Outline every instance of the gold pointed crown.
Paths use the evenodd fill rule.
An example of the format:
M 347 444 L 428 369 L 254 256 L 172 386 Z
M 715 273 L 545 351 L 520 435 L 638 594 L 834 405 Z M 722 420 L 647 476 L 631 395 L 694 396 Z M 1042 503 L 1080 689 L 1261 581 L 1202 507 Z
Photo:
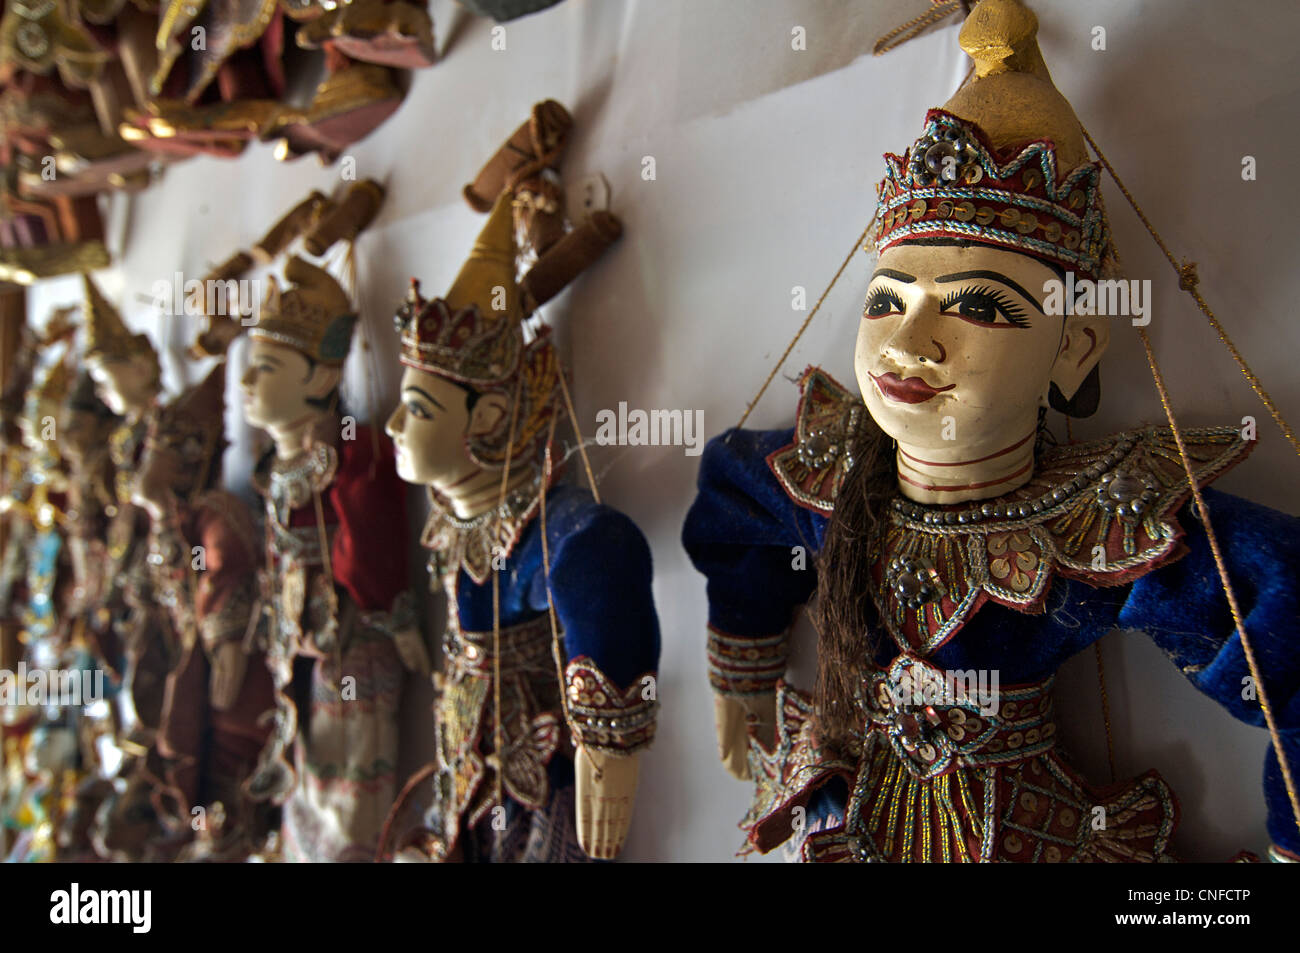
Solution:
M 953 95 L 943 109 L 930 109 L 923 134 L 903 156 L 886 155 L 886 178 L 880 183 L 875 246 L 878 251 L 904 240 L 946 236 L 1019 251 L 1095 277 L 1113 254 L 1100 191 L 1101 166 L 1089 160 L 1083 128 L 1069 103 L 1055 87 L 1038 47 L 1036 16 L 1018 0 L 981 0 L 966 20 L 958 40 L 974 62 L 975 77 Z
M 333 366 L 341 365 L 348 355 L 357 316 L 347 295 L 338 283 L 328 272 L 296 256 L 290 258 L 285 268 L 285 278 L 292 286 L 283 292 L 274 278 L 269 278 L 269 287 L 255 323 L 249 330 L 250 337 L 294 347 L 315 362 Z
M 468 257 L 446 296 L 427 301 L 420 295 L 418 281 L 413 278 L 410 291 L 394 318 L 401 342 L 401 362 L 407 365 L 476 386 L 492 386 L 516 374 L 524 348 L 522 320 L 525 316 L 516 279 L 517 260 L 513 229 L 512 195 L 507 189 L 499 196 Z
M 517 393 L 519 405 L 511 416 L 515 424 L 513 443 L 508 438 L 508 421 L 489 434 L 468 437 L 469 456 L 482 467 L 503 467 L 507 458 L 518 464 L 535 461 L 545 444 L 550 419 L 556 408 L 561 368 L 548 328 L 542 327 L 532 341 L 525 345 L 523 320 L 527 315 L 516 280 L 517 266 L 513 221 L 513 193 L 507 188 L 498 198 L 467 259 L 445 298 L 427 300 L 420 296 L 417 280 L 394 318 L 401 338 L 401 363 L 456 381 L 479 393 L 500 393 L 512 400 Z
M 83 274 L 84 302 L 83 308 L 86 331 L 85 356 L 88 360 L 99 359 L 122 360 L 145 354 L 156 357 L 156 352 L 146 335 L 142 333 L 132 333 L 124 323 L 118 311 L 103 295 L 89 274 Z

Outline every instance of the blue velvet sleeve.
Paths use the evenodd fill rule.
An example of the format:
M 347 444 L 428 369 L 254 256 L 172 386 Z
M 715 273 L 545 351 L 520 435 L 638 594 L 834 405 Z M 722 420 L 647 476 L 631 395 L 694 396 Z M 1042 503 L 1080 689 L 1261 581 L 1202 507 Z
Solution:
M 767 466 L 766 456 L 793 441 L 793 430 L 754 431 L 733 429 L 709 441 L 701 457 L 697 496 L 688 513 L 683 530 L 683 544 L 696 569 L 706 576 L 710 626 L 735 637 L 763 637 L 785 632 L 797 607 L 808 601 L 817 583 L 812 557 L 820 546 L 824 518 L 800 507 L 791 500 Z
M 660 633 L 652 592 L 652 567 L 650 550 L 640 529 L 623 513 L 595 502 L 586 492 L 574 487 L 559 487 L 548 496 L 547 531 L 552 592 L 569 660 L 586 656 L 620 688 L 627 688 L 640 675 L 656 672 L 660 650 Z M 529 588 L 529 603 L 536 611 L 547 611 L 546 579 L 539 562 Z
M 1300 783 L 1300 643 L 1297 639 L 1300 611 L 1296 582 L 1300 576 L 1300 519 L 1222 492 L 1206 488 L 1203 492 L 1221 552 L 1224 556 L 1249 639 L 1293 777 Z M 1135 581 L 1117 622 L 1122 627 L 1143 630 L 1175 661 L 1193 684 L 1244 722 L 1264 726 L 1263 710 L 1248 680 L 1250 672 L 1203 525 L 1188 505 L 1179 514 L 1189 552 L 1177 562 Z M 1270 744 L 1265 759 L 1263 784 L 1268 810 L 1268 831 L 1275 844 L 1300 853 L 1300 836 L 1274 748 Z

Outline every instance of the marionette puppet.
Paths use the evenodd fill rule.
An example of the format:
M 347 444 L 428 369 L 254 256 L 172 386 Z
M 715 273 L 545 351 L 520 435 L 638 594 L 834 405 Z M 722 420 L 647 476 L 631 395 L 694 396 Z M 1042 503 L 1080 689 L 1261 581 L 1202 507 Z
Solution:
M 765 852 L 790 839 L 808 861 L 1168 861 L 1179 802 L 1157 772 L 1099 788 L 1082 779 L 1057 750 L 1051 684 L 1060 665 L 1116 627 L 1146 632 L 1200 689 L 1248 724 L 1272 723 L 1263 781 L 1274 860 L 1300 860 L 1300 836 L 1286 764 L 1300 763 L 1295 707 L 1300 520 L 1204 486 L 1241 461 L 1253 446 L 1235 427 L 1142 427 L 1089 442 L 1050 446 L 1042 422 L 1048 406 L 1079 417 L 1094 411 L 1111 317 L 1053 307 L 1049 296 L 1066 284 L 1118 274 L 1099 188 L 1101 165 L 1089 160 L 1080 121 L 1052 83 L 1036 43 L 1036 18 L 1016 0 L 982 0 L 961 30 L 961 45 L 975 60 L 975 75 L 943 108 L 929 111 L 920 139 L 901 156 L 887 156 L 873 240 L 880 257 L 870 283 L 855 353 L 856 393 L 813 366 L 805 372 L 793 429 L 731 431 L 711 441 L 702 457 L 698 495 L 683 528 L 684 545 L 709 584 L 708 656 L 721 758 L 734 775 L 754 777 L 757 793 L 743 825 L 751 847 Z M 815 595 L 819 677 L 811 696 L 783 683 L 791 616 Z M 1230 574 L 1239 608 L 1229 608 L 1211 546 L 1212 531 Z M 811 568 L 800 568 L 800 551 L 817 554 Z
M 84 369 L 77 377 L 71 393 L 59 419 L 59 446 L 68 468 L 68 507 L 65 515 L 67 543 L 76 581 L 70 613 L 85 620 L 85 634 L 99 665 L 115 679 L 120 679 L 122 664 L 120 643 L 111 625 L 111 615 L 103 606 L 103 596 L 107 589 L 108 535 L 111 517 L 117 510 L 115 469 L 110 455 L 109 440 L 122 422 L 97 395 L 93 378 Z
M 197 841 L 202 850 L 183 859 L 237 861 L 260 849 L 268 832 L 269 808 L 254 801 L 244 789 L 268 739 L 275 710 L 275 690 L 262 653 L 254 648 L 258 568 L 264 551 L 247 505 L 219 486 L 223 448 L 225 368 L 224 362 L 159 412 L 148 434 L 133 499 L 150 516 L 149 562 L 156 599 L 167 609 L 179 642 L 181 658 L 167 678 L 166 696 L 157 746 L 167 761 L 166 778 L 182 824 L 215 835 Z M 221 816 L 220 831 L 208 830 L 209 813 Z
M 373 860 L 382 823 L 394 800 L 398 736 L 397 716 L 404 667 L 427 675 L 429 662 L 414 621 L 407 580 L 405 490 L 394 470 L 391 445 L 385 437 L 342 413 L 338 387 L 357 316 L 345 292 L 328 272 L 294 256 L 285 267 L 286 291 L 273 282 L 249 335 L 248 368 L 241 382 L 245 419 L 269 434 L 275 446 L 256 467 L 253 484 L 264 500 L 267 565 L 263 601 L 270 615 L 267 656 L 279 697 L 279 723 L 248 790 L 256 797 L 284 803 L 283 848 L 287 859 L 318 861 Z M 283 756 L 295 750 L 295 773 Z
M 130 332 L 118 312 L 87 274 L 84 280 L 85 363 L 101 401 L 121 420 L 107 442 L 112 467 L 113 500 L 105 505 L 107 555 L 95 601 L 86 606 L 97 627 L 107 627 L 119 647 L 123 680 L 123 735 L 118 741 L 126 756 L 118 771 L 124 784 L 99 806 L 91 834 L 100 856 L 130 861 L 174 859 L 192 834 L 189 821 L 175 823 L 185 810 L 167 778 L 167 765 L 156 743 L 163 726 L 168 678 L 183 657 L 181 641 L 167 607 L 161 604 L 154 588 L 155 574 L 149 563 L 150 515 L 134 502 L 148 434 L 155 429 L 162 405 L 161 364 L 146 334 Z
M 161 364 L 146 334 L 130 332 L 117 311 L 87 274 L 84 279 L 85 362 L 101 401 L 121 420 L 108 439 L 108 450 L 113 469 L 113 500 L 103 507 L 107 519 L 107 558 L 94 612 L 102 617 L 96 624 L 110 626 L 122 648 L 128 693 L 132 705 L 131 720 L 138 723 L 137 743 L 141 752 L 149 748 L 161 716 L 166 675 L 179 659 L 174 631 L 164 609 L 158 605 L 152 590 L 152 577 L 147 563 L 150 516 L 132 501 L 149 429 L 154 426 L 161 406 Z
M 557 483 L 549 454 L 564 385 L 559 358 L 545 325 L 527 340 L 523 321 L 616 239 L 620 226 L 608 212 L 568 233 L 547 218 L 562 214 L 562 193 L 540 202 L 541 172 L 557 154 L 516 173 L 490 163 L 475 185 L 503 189 L 453 286 L 443 298 L 423 299 L 416 283 L 397 315 L 403 370 L 398 407 L 388 422 L 402 479 L 428 487 L 431 511 L 421 542 L 430 550 L 429 570 L 446 595 L 448 610 L 437 706 L 433 799 L 425 828 L 398 857 L 471 862 L 564 862 L 614 858 L 622 848 L 632 817 L 640 753 L 652 742 L 657 711 L 655 680 L 660 633 L 651 592 L 651 556 L 641 532 L 628 518 L 576 486 Z M 548 245 L 532 246 L 534 280 L 517 282 L 516 235 L 549 235 Z M 555 128 L 558 104 L 544 102 L 515 137 Z

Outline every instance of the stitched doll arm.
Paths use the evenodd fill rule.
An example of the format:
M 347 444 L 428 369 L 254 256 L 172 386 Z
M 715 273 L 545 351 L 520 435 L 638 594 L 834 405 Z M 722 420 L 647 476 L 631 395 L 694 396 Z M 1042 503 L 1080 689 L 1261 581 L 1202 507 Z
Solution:
M 650 550 L 639 528 L 624 514 L 593 501 L 583 493 L 566 496 L 552 495 L 547 524 L 551 588 L 567 657 L 564 686 L 578 743 L 589 750 L 616 756 L 629 755 L 649 745 L 654 734 L 657 699 L 656 673 L 660 648 L 660 632 L 651 588 L 652 568 Z M 529 596 L 534 608 L 546 610 L 545 574 L 537 571 Z
M 701 458 L 697 495 L 684 524 L 682 541 L 694 565 L 707 579 L 710 679 L 715 691 L 724 696 L 743 697 L 772 691 L 784 673 L 787 653 L 787 632 L 797 607 L 807 602 L 817 582 L 812 563 L 815 521 L 823 518 L 800 510 L 785 492 L 767 466 L 766 456 L 791 442 L 793 430 L 754 431 L 733 429 L 709 441 Z
M 1300 519 L 1222 492 L 1206 488 L 1203 492 L 1221 552 L 1228 566 L 1244 624 L 1294 779 L 1300 784 L 1300 597 L 1296 591 L 1300 572 Z M 1119 626 L 1144 630 L 1169 655 L 1198 689 L 1218 701 L 1239 720 L 1264 727 L 1265 719 L 1204 528 L 1188 504 L 1179 514 L 1189 552 L 1175 563 L 1135 581 L 1118 619 Z M 1300 836 L 1273 745 L 1268 746 L 1264 770 L 1264 793 L 1268 808 L 1268 830 L 1276 846 L 1300 853 Z

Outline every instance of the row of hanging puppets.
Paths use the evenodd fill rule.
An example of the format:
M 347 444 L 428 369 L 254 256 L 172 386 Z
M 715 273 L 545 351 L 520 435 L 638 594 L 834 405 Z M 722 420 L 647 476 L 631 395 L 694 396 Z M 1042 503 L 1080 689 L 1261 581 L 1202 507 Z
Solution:
M 426 0 L 355 0 L 339 3 L 310 0 L 260 0 L 239 4 L 207 0 L 13 0 L 4 4 L 0 27 L 0 165 L 4 169 L 0 209 L 0 280 L 19 282 L 106 267 L 109 258 L 96 196 L 107 191 L 144 189 L 168 164 L 196 155 L 236 157 L 253 141 L 275 143 L 276 157 L 287 160 L 313 153 L 332 164 L 348 146 L 367 137 L 400 108 L 413 72 L 435 65 L 435 35 Z M 559 0 L 459 0 L 472 13 L 505 22 L 552 5 Z
M 538 105 L 464 192 L 487 221 L 450 289 L 427 299 L 415 282 L 394 314 L 402 358 L 398 406 L 382 425 L 346 430 L 337 390 L 358 317 L 340 281 L 309 258 L 356 238 L 384 197 L 370 181 L 298 204 L 258 243 L 215 269 L 224 278 L 281 259 L 286 286 L 271 285 L 251 326 L 211 313 L 195 348 L 213 356 L 247 333 L 242 413 L 274 446 L 254 469 L 255 508 L 219 488 L 225 369 L 168 401 L 160 392 L 157 354 L 86 278 L 81 351 L 71 315 L 55 316 L 36 345 L 55 355 L 10 397 L 3 593 L 21 639 L 5 653 L 36 669 L 108 672 L 111 703 L 6 705 L 4 818 L 16 856 L 199 859 L 572 861 L 616 856 L 630 826 L 642 757 L 657 728 L 659 635 L 648 546 L 638 527 L 599 499 L 561 360 L 538 309 L 600 257 L 622 230 L 608 211 L 567 222 L 559 167 L 570 117 L 549 101 Z M 755 789 L 742 824 L 749 847 L 818 861 L 1155 862 L 1174 860 L 1180 801 L 1157 770 L 1100 784 L 1083 777 L 1060 745 L 1052 688 L 1061 667 L 1118 628 L 1149 637 L 1196 688 L 1242 722 L 1259 727 L 1270 858 L 1300 861 L 1300 667 L 1295 662 L 1300 519 L 1208 486 L 1250 455 L 1260 436 L 1237 425 L 1183 427 L 1144 327 L 1134 325 L 1167 418 L 1082 442 L 1053 435 L 1048 411 L 1080 419 L 1097 411 L 1103 357 L 1124 326 L 1089 309 L 1054 315 L 1043 304 L 1053 283 L 1118 277 L 1120 267 L 1100 187 L 1106 161 L 1051 78 L 1037 44 L 1037 18 L 1018 0 L 979 0 L 960 32 L 972 73 L 899 154 L 886 154 L 876 213 L 858 241 L 876 256 L 854 350 L 855 389 L 810 366 L 791 395 L 793 426 L 719 434 L 705 448 L 681 543 L 707 585 L 699 655 L 706 658 L 721 762 Z M 433 669 L 406 567 L 406 484 L 428 488 L 430 515 L 420 534 L 432 586 L 447 598 L 429 761 L 402 784 L 395 771 L 402 686 Z M 806 610 L 818 632 L 818 678 L 811 692 L 785 681 L 792 623 Z M 1174 267 L 1290 443 L 1300 443 L 1196 288 L 1195 266 Z M 565 481 L 553 452 L 560 423 L 574 432 L 581 470 Z
M 398 308 L 403 398 L 385 426 L 355 426 L 339 404 L 339 381 L 359 317 L 341 281 L 322 265 L 333 250 L 345 249 L 376 215 L 385 193 L 374 181 L 354 183 L 332 198 L 315 193 L 289 210 L 258 242 L 219 265 L 210 280 L 232 279 L 257 264 L 283 265 L 283 286 L 272 278 L 252 320 L 212 313 L 193 343 L 195 356 L 221 357 L 238 334 L 249 334 L 248 369 L 239 383 L 243 414 L 273 445 L 254 471 L 255 507 L 220 487 L 227 374 L 224 361 L 176 397 L 163 394 L 157 351 L 147 335 L 131 332 L 88 274 L 82 303 L 55 313 L 38 335 L 26 328 L 4 400 L 4 546 L 0 603 L 9 643 L 1 667 L 26 676 L 2 685 L 5 758 L 0 808 L 11 860 L 372 860 L 377 854 L 425 859 L 573 860 L 616 855 L 630 823 L 638 754 L 654 737 L 659 640 L 646 543 L 631 521 L 574 486 L 560 485 L 548 452 L 569 391 L 540 309 L 621 235 L 619 219 L 603 210 L 569 222 L 558 170 L 572 121 L 560 103 L 540 103 L 464 192 L 487 222 L 447 294 L 426 300 L 415 281 Z M 407 561 L 406 483 L 428 487 L 432 512 L 423 532 L 431 588 L 446 593 L 448 606 L 436 714 L 437 748 L 417 783 L 398 797 L 398 714 L 404 685 L 432 675 L 427 632 L 443 628 L 417 616 Z M 494 555 L 512 564 L 503 584 L 487 578 Z

